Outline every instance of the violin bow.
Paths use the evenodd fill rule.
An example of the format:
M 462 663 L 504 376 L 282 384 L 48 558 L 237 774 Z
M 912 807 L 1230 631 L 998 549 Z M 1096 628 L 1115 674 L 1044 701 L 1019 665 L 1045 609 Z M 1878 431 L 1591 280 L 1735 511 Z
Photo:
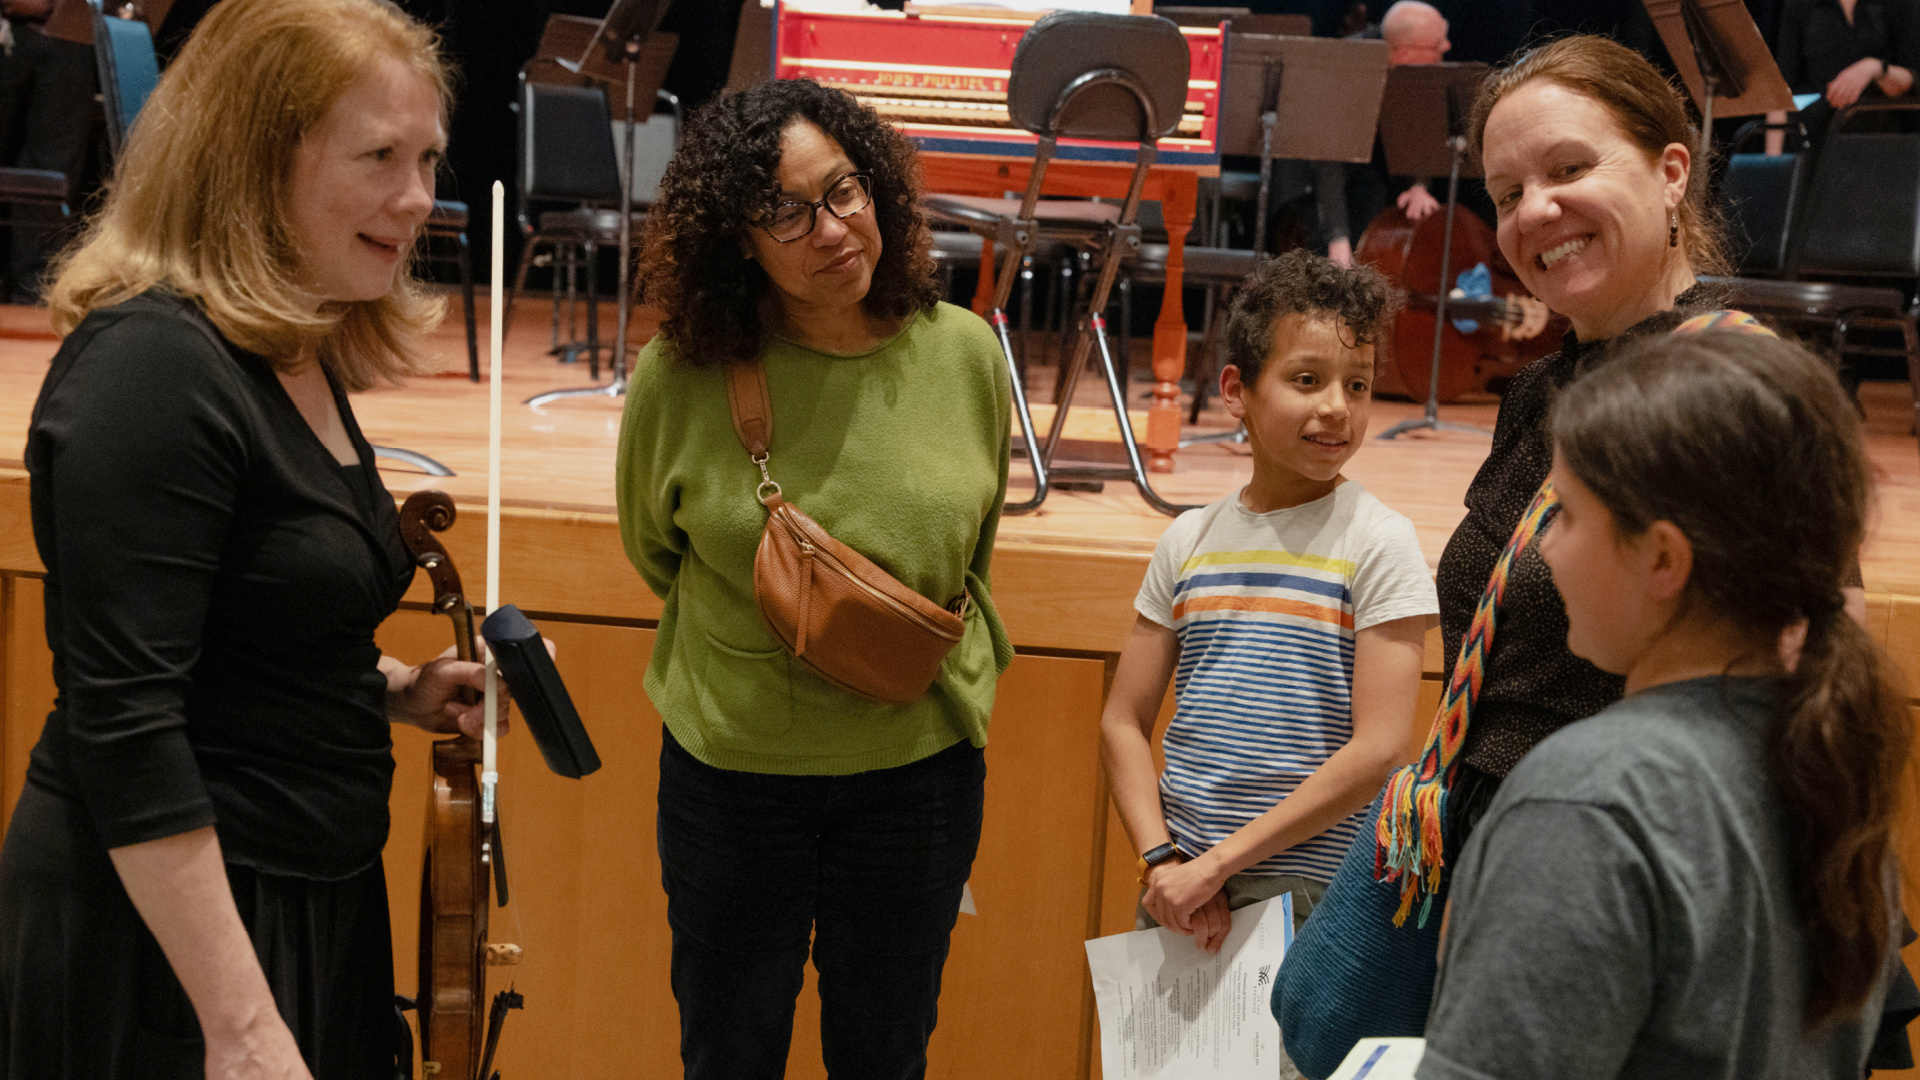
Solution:
M 500 570 L 501 498 L 504 302 L 504 184 L 496 179 L 491 189 L 489 439 L 485 611 L 490 614 L 500 608 Z M 490 647 L 486 647 L 484 716 L 480 789 L 482 844 L 492 849 L 500 835 L 497 819 L 497 743 L 501 701 L 498 665 Z M 522 998 L 510 987 L 496 995 L 489 1013 L 483 1056 L 474 1080 L 494 1080 L 492 1064 L 508 1008 L 522 1008 Z M 499 902 L 507 902 L 503 850 L 490 850 L 489 854 L 499 883 Z
M 500 537 L 503 311 L 502 283 L 504 264 L 504 185 L 496 179 L 492 188 L 489 403 L 487 537 L 487 556 L 484 610 L 490 614 L 500 608 Z M 496 813 L 497 765 L 497 740 L 500 700 L 498 666 L 490 648 L 486 652 L 483 748 L 481 775 L 481 819 L 483 834 L 493 834 Z

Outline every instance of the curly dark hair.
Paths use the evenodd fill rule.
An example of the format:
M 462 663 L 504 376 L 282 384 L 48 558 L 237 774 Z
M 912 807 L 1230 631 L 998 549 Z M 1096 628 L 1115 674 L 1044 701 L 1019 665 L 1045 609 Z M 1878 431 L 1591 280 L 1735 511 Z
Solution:
M 778 80 L 721 96 L 694 114 L 679 150 L 667 168 L 647 224 L 640 271 L 649 303 L 665 314 L 660 328 L 680 362 L 703 365 L 753 357 L 759 353 L 763 331 L 761 302 L 770 282 L 757 262 L 740 256 L 743 231 L 779 201 L 780 134 L 797 118 L 810 121 L 839 143 L 857 169 L 871 176 L 873 201 L 882 247 L 862 308 L 877 318 L 897 320 L 932 308 L 941 297 L 931 253 L 931 237 L 917 202 L 922 188 L 916 150 L 899 132 L 850 95 L 809 80 Z
M 1379 270 L 1361 264 L 1349 269 L 1302 249 L 1295 249 L 1262 263 L 1234 298 L 1227 329 L 1227 362 L 1237 366 L 1243 384 L 1256 383 L 1273 343 L 1273 324 L 1288 315 L 1303 314 L 1336 318 L 1352 333 L 1355 346 L 1371 344 L 1405 303 L 1402 295 Z

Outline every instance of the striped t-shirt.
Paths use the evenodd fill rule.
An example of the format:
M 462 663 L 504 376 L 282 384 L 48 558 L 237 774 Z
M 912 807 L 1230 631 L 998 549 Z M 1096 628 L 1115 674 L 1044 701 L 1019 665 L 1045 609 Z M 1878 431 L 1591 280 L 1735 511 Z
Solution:
M 1351 686 L 1355 632 L 1390 620 L 1438 613 L 1435 588 L 1411 522 L 1349 480 L 1318 501 L 1259 515 L 1242 506 L 1238 493 L 1177 518 L 1160 540 L 1135 603 L 1141 615 L 1176 632 L 1181 647 L 1175 677 L 1176 712 L 1164 736 L 1165 766 L 1160 785 L 1166 824 L 1181 850 L 1196 857 L 1281 801 L 1351 738 Z M 1242 872 L 1261 875 L 1292 874 L 1329 882 L 1358 828 L 1359 814 Z

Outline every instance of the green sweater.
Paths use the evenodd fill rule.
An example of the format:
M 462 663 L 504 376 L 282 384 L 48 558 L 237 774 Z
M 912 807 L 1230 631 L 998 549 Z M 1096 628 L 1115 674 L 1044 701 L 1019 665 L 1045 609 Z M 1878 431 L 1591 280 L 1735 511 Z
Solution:
M 991 596 L 988 568 L 1007 481 L 1011 438 L 1008 376 L 995 337 L 982 319 L 945 303 L 869 354 L 832 356 L 770 336 L 763 349 L 774 413 L 769 469 L 787 497 L 832 534 L 921 594 L 943 603 L 966 588 L 974 598 L 966 634 L 947 657 L 931 690 L 905 707 L 870 702 L 838 689 L 784 651 L 760 617 L 752 584 L 753 559 L 767 514 L 753 495 L 761 477 L 732 428 L 720 367 L 680 364 L 658 335 L 641 353 L 629 388 L 617 463 L 617 502 L 626 553 L 651 589 L 666 601 L 644 687 L 676 740 L 702 762 L 727 770 L 800 775 L 842 775 L 911 763 L 964 740 L 984 747 L 996 680 L 1013 651 Z

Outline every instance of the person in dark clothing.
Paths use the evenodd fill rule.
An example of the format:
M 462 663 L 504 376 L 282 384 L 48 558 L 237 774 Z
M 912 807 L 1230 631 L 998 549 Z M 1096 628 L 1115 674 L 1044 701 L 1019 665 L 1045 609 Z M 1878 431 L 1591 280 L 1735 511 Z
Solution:
M 1906 93 L 1913 85 L 1915 68 L 1920 66 L 1920 41 L 1916 41 L 1916 14 L 1912 0 L 1787 0 L 1781 15 L 1777 58 L 1783 75 L 1795 94 L 1820 93 L 1832 108 L 1841 108 L 1858 100 L 1870 85 L 1890 97 Z
M 401 267 L 430 209 L 450 90 L 431 32 L 378 0 L 223 0 L 167 71 L 127 145 L 108 200 L 78 248 L 64 257 L 48 297 L 55 329 L 65 335 L 34 408 L 26 451 L 35 544 L 46 569 L 46 629 L 58 691 L 0 853 L 0 1077 L 391 1077 L 393 976 L 383 869 L 392 763 L 390 723 L 476 732 L 481 708 L 458 705 L 457 691 L 483 685 L 482 668 L 446 655 L 417 668 L 381 654 L 373 635 L 407 589 L 414 568 L 346 394 L 418 369 L 418 344 L 444 311 Z
M 1819 93 L 1822 99 L 1801 112 L 1801 120 L 1813 139 L 1823 134 L 1834 113 L 1866 96 L 1900 97 L 1913 87 L 1915 70 L 1920 68 L 1920 17 L 1913 0 L 1786 0 L 1781 12 L 1776 55 L 1782 74 L 1795 94 Z
M 91 15 L 85 0 L 14 0 L 3 8 L 10 21 L 12 45 L 0 63 L 0 125 L 5 125 L 5 162 L 13 167 L 60 172 L 67 177 L 69 206 L 77 200 L 91 142 L 99 127 L 98 83 L 91 39 Z M 49 252 L 57 245 L 64 220 L 57 207 L 21 204 L 9 208 L 10 239 L 6 269 L 8 294 L 15 299 L 37 299 Z
M 1422 177 L 1397 178 L 1387 175 L 1384 146 L 1376 133 L 1373 161 L 1363 164 L 1316 162 L 1322 221 L 1329 257 L 1342 266 L 1351 266 L 1354 245 L 1386 203 L 1387 192 L 1399 190 L 1394 202 L 1411 222 L 1419 222 L 1441 207 Z M 1387 9 L 1379 25 L 1350 35 L 1357 39 L 1381 39 L 1389 43 L 1389 66 L 1439 64 L 1451 48 L 1447 21 L 1436 8 L 1420 0 L 1399 0 Z
M 97 185 L 104 135 L 93 33 L 93 15 L 89 0 L 6 0 L 0 7 L 12 27 L 12 47 L 0 63 L 0 124 L 5 126 L 5 160 L 13 167 L 57 171 L 68 177 L 68 207 L 77 216 Z M 63 218 L 53 206 L 22 204 L 11 208 L 11 238 L 6 269 L 8 294 L 17 299 L 38 300 L 49 256 L 70 234 L 66 227 L 76 218 Z M 175 7 L 175 0 L 139 0 L 125 15 L 146 22 L 157 38 Z M 124 7 L 115 3 L 108 8 L 117 17 Z

